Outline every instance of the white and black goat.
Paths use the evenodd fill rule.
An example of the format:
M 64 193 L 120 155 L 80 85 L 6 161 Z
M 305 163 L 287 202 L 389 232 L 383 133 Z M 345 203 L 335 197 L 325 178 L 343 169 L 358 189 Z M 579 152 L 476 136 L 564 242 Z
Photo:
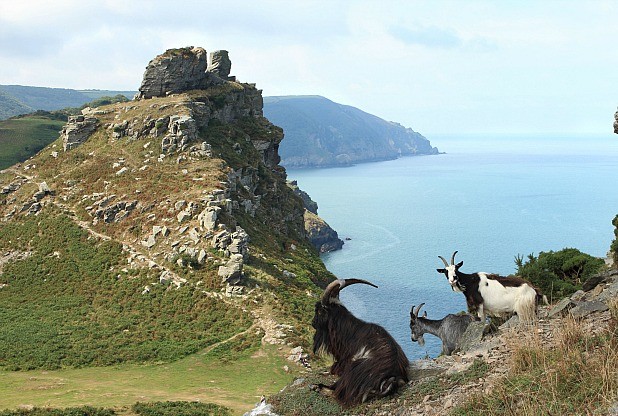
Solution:
M 470 314 L 476 312 L 483 323 L 486 315 L 503 317 L 516 312 L 521 322 L 528 323 L 536 320 L 536 309 L 539 301 L 543 300 L 547 305 L 547 298 L 541 294 L 531 283 L 517 276 L 510 276 L 506 277 L 482 272 L 467 274 L 459 271 L 464 261 L 454 264 L 456 251 L 452 254 L 450 266 L 442 256 L 437 256 L 443 261 L 445 268 L 436 270 L 446 276 L 452 289 L 464 293 Z
M 373 398 L 380 398 L 393 393 L 408 382 L 408 373 L 409 361 L 401 348 L 389 333 L 379 325 L 363 321 L 357 318 L 342 305 L 339 299 L 340 290 L 352 284 L 361 283 L 377 287 L 376 285 L 361 279 L 339 279 L 332 282 L 327 286 L 321 300 L 315 304 L 315 314 L 311 325 L 315 328 L 313 347 L 314 353 L 325 351 L 333 356 L 334 362 L 330 369 L 331 374 L 339 376 L 338 380 L 329 386 L 321 384 L 312 387 L 317 390 L 328 389 L 342 406 L 347 407 L 354 406 Z
M 442 343 L 442 354 L 446 355 L 450 355 L 459 348 L 459 342 L 461 337 L 468 327 L 470 323 L 474 321 L 474 317 L 467 314 L 463 315 L 449 314 L 439 320 L 428 319 L 426 310 L 420 318 L 418 315 L 421 308 L 425 304 L 421 303 L 415 311 L 413 305 L 410 311 L 410 320 L 411 340 L 423 346 L 425 342 L 423 337 L 425 333 L 431 334 L 441 339 Z

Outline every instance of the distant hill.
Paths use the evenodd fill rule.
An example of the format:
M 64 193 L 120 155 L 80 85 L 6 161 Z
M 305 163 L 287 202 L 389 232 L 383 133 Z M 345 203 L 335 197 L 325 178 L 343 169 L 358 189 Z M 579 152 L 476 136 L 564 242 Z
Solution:
M 131 100 L 136 91 L 85 90 L 75 90 L 71 89 L 39 87 L 15 85 L 0 85 L 0 120 L 9 118 L 18 115 L 30 113 L 36 110 L 43 110 L 50 111 L 62 109 L 70 107 L 79 107 L 97 98 L 104 96 L 114 96 L 121 93 Z
M 431 146 L 430 142 L 422 135 L 397 123 L 387 121 L 351 106 L 339 104 L 320 96 L 274 96 L 264 98 L 264 114 L 270 121 L 284 129 L 285 138 L 280 145 L 279 151 L 282 159 L 281 164 L 287 168 L 304 167 L 319 167 L 349 165 L 355 163 L 394 159 L 406 155 L 415 155 L 438 154 L 438 149 Z

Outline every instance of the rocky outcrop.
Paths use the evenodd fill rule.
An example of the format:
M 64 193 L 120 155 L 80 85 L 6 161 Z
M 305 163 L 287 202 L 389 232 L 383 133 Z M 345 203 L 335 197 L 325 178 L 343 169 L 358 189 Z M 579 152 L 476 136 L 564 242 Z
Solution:
M 304 214 L 305 226 L 305 230 L 307 231 L 307 235 L 312 244 L 317 248 L 320 253 L 324 253 L 341 249 L 344 243 L 338 237 L 338 233 L 334 230 L 322 219 L 318 216 L 307 210 L 306 209 Z
M 615 120 L 613 125 L 614 129 L 614 133 L 618 134 L 618 110 L 615 114 Z
M 209 61 L 207 69 L 207 72 L 213 73 L 219 77 L 226 80 L 235 80 L 235 77 L 231 77 L 229 76 L 231 69 L 231 61 L 229 57 L 228 51 L 224 50 L 218 50 L 210 53 L 209 57 Z
M 344 243 L 338 236 L 338 233 L 327 224 L 322 218 L 318 216 L 318 204 L 305 192 L 298 187 L 297 181 L 288 181 L 287 183 L 294 193 L 302 199 L 305 210 L 303 215 L 305 230 L 310 241 L 315 248 L 321 253 L 334 251 L 342 248 Z
M 556 304 L 549 312 L 550 317 L 556 317 L 563 316 L 568 314 L 575 318 L 582 318 L 596 312 L 603 312 L 608 310 L 610 302 L 618 298 L 618 270 L 614 269 L 589 278 L 583 285 L 583 290 L 579 290 L 571 296 L 563 299 Z
M 154 97 L 164 97 L 171 94 L 198 89 L 203 89 L 226 82 L 213 72 L 207 72 L 208 63 L 207 52 L 201 47 L 187 47 L 178 49 L 171 49 L 151 60 L 145 71 L 142 83 L 136 96 L 137 99 L 146 99 Z
M 308 193 L 299 188 L 296 180 L 288 181 L 288 185 L 294 192 L 294 193 L 302 199 L 304 207 L 310 212 L 317 215 L 318 213 L 318 204 L 312 200 Z
M 83 115 L 79 115 L 75 116 L 69 116 L 67 124 L 62 129 L 60 135 L 63 141 L 63 146 L 65 152 L 76 147 L 84 143 L 97 128 L 98 124 L 99 124 L 97 119 L 93 117 L 86 117 Z

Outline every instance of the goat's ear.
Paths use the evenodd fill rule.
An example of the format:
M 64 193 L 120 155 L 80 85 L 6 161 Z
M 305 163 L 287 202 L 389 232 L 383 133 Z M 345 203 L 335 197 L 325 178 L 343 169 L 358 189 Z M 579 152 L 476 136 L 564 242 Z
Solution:
M 459 261 L 461 262 L 457 263 L 456 268 L 460 268 L 463 264 L 463 261 Z
M 424 311 L 423 316 L 423 318 L 427 318 L 427 313 L 428 312 Z
M 442 268 L 443 269 L 436 269 L 438 273 L 446 274 L 446 269 Z

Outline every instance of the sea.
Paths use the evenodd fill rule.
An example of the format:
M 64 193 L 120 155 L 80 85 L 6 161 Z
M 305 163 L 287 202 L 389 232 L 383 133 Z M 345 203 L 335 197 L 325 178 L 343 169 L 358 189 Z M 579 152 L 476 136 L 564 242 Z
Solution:
M 366 163 L 344 168 L 300 169 L 288 170 L 288 179 L 295 180 L 319 205 L 318 214 L 346 240 L 343 249 L 322 256 L 325 266 L 339 278 L 362 278 L 377 284 L 379 288 L 359 284 L 344 289 L 340 295 L 342 302 L 359 318 L 382 325 L 392 334 L 411 360 L 439 356 L 442 342 L 432 335 L 425 335 L 426 344 L 422 347 L 410 340 L 409 317 L 411 306 L 423 304 L 429 318 L 436 319 L 467 309 L 463 294 L 452 291 L 445 277 L 435 270 L 444 266 L 438 255 L 450 260 L 453 251 L 458 251 L 455 261 L 463 261 L 462 271 L 470 273 L 480 271 L 509 275 L 516 272 L 515 257 L 572 247 L 597 257 L 605 257 L 614 236 L 611 221 L 618 213 L 618 135 L 609 134 L 596 136 L 446 136 L 429 139 L 444 154 L 406 157 L 390 161 Z

